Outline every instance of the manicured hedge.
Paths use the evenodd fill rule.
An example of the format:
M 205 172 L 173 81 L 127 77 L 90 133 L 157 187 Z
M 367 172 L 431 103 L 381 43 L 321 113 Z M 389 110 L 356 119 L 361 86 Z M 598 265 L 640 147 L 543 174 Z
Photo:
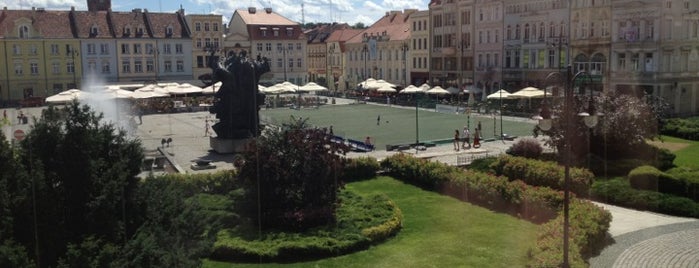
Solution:
M 675 195 L 681 197 L 685 197 L 690 198 L 696 201 L 699 200 L 699 196 L 696 195 L 699 191 L 699 178 L 697 176 L 699 172 L 694 172 L 687 169 L 678 168 L 667 172 L 663 172 L 651 166 L 641 166 L 629 172 L 628 177 L 631 187 L 635 189 L 646 190 Z M 674 176 L 673 174 L 677 174 L 679 176 Z
M 669 194 L 661 193 L 654 191 L 639 190 L 632 188 L 628 180 L 624 178 L 616 178 L 608 180 L 598 180 L 594 182 L 591 188 L 591 197 L 595 200 L 607 203 L 635 209 L 652 211 L 665 214 L 688 217 L 699 217 L 699 204 L 686 197 L 681 197 Z
M 555 267 L 559 265 L 562 258 L 562 213 L 554 214 L 562 209 L 563 198 L 561 193 L 550 188 L 530 186 L 518 180 L 510 181 L 507 178 L 470 170 L 463 171 L 440 163 L 435 163 L 401 154 L 397 154 L 383 160 L 380 165 L 394 178 L 429 189 L 437 190 L 448 195 L 489 208 L 510 213 L 535 222 L 548 222 L 542 226 L 535 245 L 530 251 L 527 267 Z M 611 213 L 589 202 L 572 198 L 570 210 L 571 220 L 571 245 L 570 249 L 571 263 L 575 267 L 586 266 L 584 259 L 590 256 L 599 240 L 604 238 L 611 222 Z
M 367 248 L 372 244 L 387 239 L 399 231 L 402 226 L 402 212 L 386 195 L 378 195 L 370 197 L 362 197 L 344 190 L 341 194 L 341 204 L 337 212 L 337 223 L 333 226 L 328 226 L 312 229 L 302 233 L 295 233 L 268 231 L 263 233 L 262 237 L 258 237 L 257 228 L 253 224 L 242 225 L 235 228 L 224 229 L 219 232 L 213 247 L 212 259 L 241 262 L 248 261 L 262 261 L 266 262 L 277 261 L 296 261 L 341 255 Z
M 554 162 L 535 160 L 522 157 L 516 157 L 504 155 L 499 157 L 490 166 L 497 175 L 502 175 L 507 177 L 511 180 L 521 180 L 530 185 L 535 186 L 543 186 L 555 189 L 562 190 L 564 185 L 564 167 L 561 166 Z M 585 169 L 570 167 L 570 191 L 581 197 L 585 197 L 589 195 L 589 187 L 594 176 L 591 172 Z
M 684 119 L 680 118 L 674 118 L 666 120 L 663 125 L 661 129 L 661 134 L 677 137 L 690 140 L 699 140 L 699 117 L 693 117 Z
M 360 181 L 370 179 L 375 177 L 377 172 L 380 167 L 378 161 L 373 157 L 361 157 L 359 158 L 350 158 L 345 160 L 342 178 L 342 181 L 347 182 Z

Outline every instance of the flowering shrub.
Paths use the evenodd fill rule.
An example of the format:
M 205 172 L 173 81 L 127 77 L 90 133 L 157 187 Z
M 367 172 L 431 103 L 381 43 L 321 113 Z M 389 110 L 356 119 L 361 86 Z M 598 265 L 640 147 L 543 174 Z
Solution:
M 542 154 L 543 148 L 539 142 L 539 141 L 533 138 L 522 138 L 512 145 L 507 151 L 510 155 L 536 159 Z

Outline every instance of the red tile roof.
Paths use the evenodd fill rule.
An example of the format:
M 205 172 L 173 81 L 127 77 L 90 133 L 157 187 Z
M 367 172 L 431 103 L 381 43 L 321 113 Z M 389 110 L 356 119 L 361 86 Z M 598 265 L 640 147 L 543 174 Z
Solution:
M 266 10 L 255 10 L 252 14 L 250 9 L 240 9 L 235 11 L 232 17 L 240 16 L 246 25 L 251 40 L 295 40 L 306 39 L 299 24 L 288 19 L 274 12 L 270 9 Z M 287 28 L 291 28 L 293 32 L 291 36 L 287 36 Z M 275 29 L 280 33 L 275 37 L 273 33 Z M 262 27 L 266 30 L 266 35 L 261 34 L 263 33 Z
M 111 23 L 117 38 L 126 37 L 131 38 L 138 37 L 137 32 L 138 28 L 142 27 L 143 31 L 143 35 L 140 37 L 148 37 L 148 31 L 146 27 L 145 17 L 143 12 L 137 12 L 133 11 L 131 12 L 110 12 L 108 15 L 108 19 Z M 125 29 L 130 27 L 130 33 L 125 35 Z
M 185 23 L 182 17 L 180 17 L 179 13 L 153 13 L 147 12 L 147 18 L 150 23 L 151 31 L 153 37 L 158 38 L 189 38 L 189 33 L 185 29 L 183 23 Z M 172 35 L 167 35 L 166 27 L 172 27 Z
M 246 25 L 285 25 L 283 26 L 292 25 L 298 25 L 298 23 L 292 21 L 282 16 L 275 12 L 271 9 L 255 9 L 255 13 L 250 13 L 250 9 L 239 9 L 234 12 L 234 17 L 236 13 L 242 18 Z
M 37 36 L 43 38 L 73 38 L 69 16 L 69 11 L 28 10 L 12 10 L 2 9 L 0 16 L 0 37 L 5 38 L 9 37 L 14 38 L 18 38 L 18 27 L 20 26 L 15 23 L 22 18 L 24 18 L 31 21 L 32 30 L 30 30 L 31 34 L 30 36 Z
M 73 11 L 73 16 L 75 24 L 74 26 L 78 38 L 115 38 L 114 34 L 107 19 L 107 11 L 89 12 L 91 11 Z M 92 36 L 90 31 L 91 31 L 92 26 L 97 26 L 97 36 Z
M 347 43 L 361 43 L 365 35 L 368 37 L 375 36 L 373 37 L 387 36 L 391 41 L 398 40 L 407 40 L 410 36 L 410 26 L 408 22 L 408 18 L 412 12 L 408 13 L 397 11 L 390 11 L 375 23 L 368 28 L 348 40 Z

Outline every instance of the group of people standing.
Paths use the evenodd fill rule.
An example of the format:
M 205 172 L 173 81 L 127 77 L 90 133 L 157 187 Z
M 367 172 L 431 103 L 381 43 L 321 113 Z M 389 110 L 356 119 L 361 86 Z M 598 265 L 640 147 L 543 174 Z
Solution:
M 453 143 L 455 152 L 461 149 L 480 148 L 481 128 L 481 123 L 479 122 L 477 128 L 476 126 L 475 131 L 472 135 L 467 125 L 463 127 L 463 131 L 461 132 L 457 129 L 455 130 Z M 471 136 L 473 136 L 473 144 L 471 144 Z M 461 145 L 458 143 L 461 142 Z

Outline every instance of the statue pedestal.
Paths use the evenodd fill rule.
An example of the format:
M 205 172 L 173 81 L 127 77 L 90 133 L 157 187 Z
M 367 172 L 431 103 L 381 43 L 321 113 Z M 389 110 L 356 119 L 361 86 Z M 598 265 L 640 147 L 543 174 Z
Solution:
M 216 137 L 210 137 L 210 147 L 216 152 L 220 154 L 242 153 L 245 149 L 245 147 L 249 142 L 253 140 L 253 138 L 237 139 L 224 139 Z

